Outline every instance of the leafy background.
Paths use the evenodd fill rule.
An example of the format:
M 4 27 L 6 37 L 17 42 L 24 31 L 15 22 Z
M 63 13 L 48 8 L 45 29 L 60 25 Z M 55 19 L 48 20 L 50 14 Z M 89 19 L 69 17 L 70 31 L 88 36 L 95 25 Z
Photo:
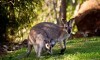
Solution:
M 1 39 L 0 41 L 8 40 L 16 42 L 19 42 L 26 38 L 29 31 L 31 27 L 40 22 L 42 22 L 47 21 L 56 23 L 55 14 L 54 7 L 52 2 L 54 1 L 52 0 L 1 0 L 0 3 L 0 17 L 1 15 L 0 20 L 1 20 L 0 27 Z M 79 1 L 81 0 L 79 0 L 75 1 L 75 0 L 66 0 L 67 2 L 67 20 L 68 20 L 73 17 L 74 12 L 76 5 L 82 1 L 84 0 Z M 56 7 L 57 13 L 59 13 L 59 5 L 60 5 L 59 3 L 61 0 L 58 1 L 59 0 L 54 0 L 57 1 Z M 74 1 L 74 3 L 72 2 Z

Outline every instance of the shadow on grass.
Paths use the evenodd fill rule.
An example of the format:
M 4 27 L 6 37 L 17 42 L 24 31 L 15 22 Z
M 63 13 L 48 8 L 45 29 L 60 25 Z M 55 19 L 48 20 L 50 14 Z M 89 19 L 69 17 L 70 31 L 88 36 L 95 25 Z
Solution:
M 32 53 L 29 55 L 29 57 L 22 58 L 21 60 L 58 60 L 56 59 L 60 60 L 67 57 L 69 55 L 73 55 L 79 53 L 81 54 L 86 53 L 90 54 L 93 53 L 98 53 L 98 55 L 94 55 L 93 54 L 94 58 L 97 56 L 97 58 L 100 57 L 100 41 L 97 39 L 91 40 L 93 39 L 88 39 L 88 41 L 78 40 L 79 41 L 75 40 L 69 41 L 66 46 L 67 46 L 67 48 L 64 55 L 59 55 L 58 53 L 60 52 L 60 48 L 57 46 L 54 47 L 53 51 L 53 55 L 47 54 L 48 53 L 43 53 L 41 58 L 36 58 L 36 55 L 33 49 Z M 26 48 L 22 49 L 21 49 L 17 51 L 11 53 L 4 57 L 0 58 L 0 60 L 19 60 L 14 58 L 16 57 L 17 57 L 17 56 L 22 54 L 26 52 Z
M 71 47 L 68 47 L 66 52 L 64 53 L 69 54 L 73 54 L 77 52 L 84 53 L 99 52 L 100 54 L 100 40 L 99 42 L 93 41 L 94 42 L 89 41 L 85 42 L 81 43 L 83 44 L 79 43 L 81 44 L 77 43 Z M 78 45 L 77 46 L 77 44 L 78 44 Z M 75 45 L 76 45 L 76 46 L 75 47 Z

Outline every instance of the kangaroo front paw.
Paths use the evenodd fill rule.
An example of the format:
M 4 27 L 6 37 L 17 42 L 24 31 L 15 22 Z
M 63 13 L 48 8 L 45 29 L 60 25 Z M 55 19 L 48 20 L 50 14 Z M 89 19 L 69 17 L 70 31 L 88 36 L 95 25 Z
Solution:
M 63 48 L 63 50 L 62 48 L 59 54 L 63 55 L 66 49 L 67 48 Z

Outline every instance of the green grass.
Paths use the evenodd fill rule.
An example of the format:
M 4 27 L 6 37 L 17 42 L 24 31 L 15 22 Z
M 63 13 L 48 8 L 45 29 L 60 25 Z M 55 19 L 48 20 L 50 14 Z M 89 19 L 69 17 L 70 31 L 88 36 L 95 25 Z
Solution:
M 20 59 L 19 60 L 100 60 L 100 37 L 93 37 L 91 38 L 80 38 L 76 39 L 68 40 L 66 45 L 67 47 L 67 48 L 64 55 L 60 55 L 58 54 L 60 50 L 60 48 L 58 44 L 53 48 L 53 55 L 46 54 L 42 54 L 42 57 L 39 59 L 40 58 L 36 58 L 34 50 L 32 52 L 29 57 L 27 57 Z M 26 48 L 22 48 L 22 49 L 12 52 L 11 52 L 5 56 L 4 57 L 0 57 L 0 60 L 17 60 L 19 59 L 14 58 L 17 57 L 19 55 L 20 55 L 26 52 Z

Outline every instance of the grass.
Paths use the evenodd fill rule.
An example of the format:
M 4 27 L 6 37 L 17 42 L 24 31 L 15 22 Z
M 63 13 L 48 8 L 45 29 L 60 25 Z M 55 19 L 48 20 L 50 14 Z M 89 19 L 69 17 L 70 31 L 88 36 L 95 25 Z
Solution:
M 36 58 L 34 50 L 32 52 L 29 57 L 27 57 L 20 59 L 19 60 L 100 60 L 100 37 L 93 37 L 91 38 L 81 38 L 75 39 L 77 38 L 70 40 L 68 40 L 66 45 L 67 47 L 67 48 L 64 55 L 60 55 L 58 54 L 60 50 L 60 48 L 58 44 L 53 48 L 53 55 L 46 54 L 42 54 L 42 57 L 39 59 L 40 58 Z M 22 55 L 21 54 L 26 52 L 26 48 L 22 48 L 22 49 L 12 52 L 10 52 L 6 55 L 2 57 L 0 57 L 0 60 L 17 60 L 19 59 L 14 58 L 18 56 L 18 55 Z

